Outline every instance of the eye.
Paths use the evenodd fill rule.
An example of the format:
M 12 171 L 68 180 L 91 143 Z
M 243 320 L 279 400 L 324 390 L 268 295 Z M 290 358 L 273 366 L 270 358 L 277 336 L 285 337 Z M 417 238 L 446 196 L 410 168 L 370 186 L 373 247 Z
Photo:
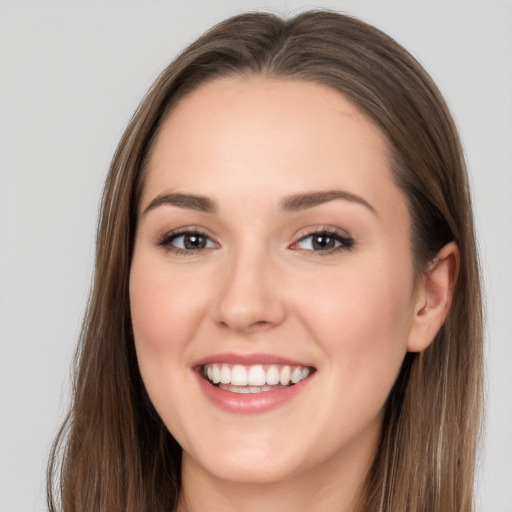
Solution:
M 219 245 L 205 234 L 199 231 L 191 231 L 166 234 L 158 243 L 159 246 L 173 250 L 177 253 L 197 252 L 206 249 L 215 248 Z
M 349 249 L 353 247 L 354 243 L 352 238 L 337 231 L 327 230 L 316 231 L 303 237 L 291 247 L 305 251 L 329 253 L 335 252 L 339 250 Z

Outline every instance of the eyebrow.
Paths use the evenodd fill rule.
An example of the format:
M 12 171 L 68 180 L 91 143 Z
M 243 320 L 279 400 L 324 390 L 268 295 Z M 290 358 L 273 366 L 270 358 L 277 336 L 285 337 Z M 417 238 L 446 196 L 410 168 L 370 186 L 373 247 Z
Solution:
M 189 209 L 206 213 L 215 213 L 217 209 L 215 202 L 209 198 L 204 196 L 181 193 L 167 193 L 165 194 L 161 194 L 153 199 L 143 212 L 144 214 L 162 205 L 168 205 L 175 206 L 180 208 Z
M 286 198 L 282 203 L 282 209 L 286 212 L 294 212 L 310 208 L 335 200 L 345 200 L 359 204 L 365 207 L 377 216 L 378 214 L 374 207 L 364 199 L 359 196 L 343 190 L 330 190 L 326 191 L 320 191 L 302 194 L 293 195 Z
M 356 203 L 364 206 L 376 215 L 378 215 L 373 206 L 361 197 L 346 191 L 340 190 L 331 190 L 327 191 L 318 191 L 307 193 L 293 195 L 286 198 L 281 202 L 281 209 L 285 212 L 294 212 L 314 207 L 335 200 L 344 200 Z M 153 199 L 143 212 L 144 214 L 162 205 L 169 205 L 178 207 L 212 214 L 217 212 L 217 207 L 215 202 L 211 199 L 205 196 L 181 193 L 168 193 L 159 195 Z

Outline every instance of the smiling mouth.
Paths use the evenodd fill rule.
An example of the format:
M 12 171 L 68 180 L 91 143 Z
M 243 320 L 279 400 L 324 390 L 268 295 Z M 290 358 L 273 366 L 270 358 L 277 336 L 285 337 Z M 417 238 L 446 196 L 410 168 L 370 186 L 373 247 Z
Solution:
M 290 387 L 308 378 L 315 370 L 314 368 L 305 366 L 279 365 L 248 365 L 219 363 L 203 364 L 202 371 L 203 377 L 213 385 L 218 387 L 223 390 L 235 393 L 257 393 L 270 391 Z

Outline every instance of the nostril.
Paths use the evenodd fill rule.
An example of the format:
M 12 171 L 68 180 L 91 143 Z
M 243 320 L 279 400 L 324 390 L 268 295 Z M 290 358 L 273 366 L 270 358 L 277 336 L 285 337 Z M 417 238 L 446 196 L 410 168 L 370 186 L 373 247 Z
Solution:
M 246 321 L 240 317 L 236 319 L 226 320 L 221 320 L 218 325 L 224 328 L 228 328 L 233 329 L 240 332 L 248 333 L 264 331 L 272 328 L 274 325 L 272 322 L 264 320 L 260 320 L 252 322 Z
M 250 325 L 249 328 L 256 329 L 264 329 L 272 327 L 272 323 L 267 321 L 257 321 Z

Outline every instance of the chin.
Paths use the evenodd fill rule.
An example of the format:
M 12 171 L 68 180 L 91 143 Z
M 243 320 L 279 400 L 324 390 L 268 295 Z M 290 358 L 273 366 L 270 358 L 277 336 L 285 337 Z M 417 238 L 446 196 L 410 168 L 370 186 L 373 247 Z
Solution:
M 225 445 L 220 450 L 216 444 L 208 450 L 204 450 L 199 456 L 193 456 L 184 451 L 183 458 L 184 467 L 188 464 L 201 467 L 205 471 L 218 479 L 239 484 L 270 484 L 283 481 L 299 472 L 302 467 L 297 453 L 287 453 L 282 444 L 280 449 L 272 446 L 265 447 L 252 441 L 250 445 L 240 444 L 231 448 Z

